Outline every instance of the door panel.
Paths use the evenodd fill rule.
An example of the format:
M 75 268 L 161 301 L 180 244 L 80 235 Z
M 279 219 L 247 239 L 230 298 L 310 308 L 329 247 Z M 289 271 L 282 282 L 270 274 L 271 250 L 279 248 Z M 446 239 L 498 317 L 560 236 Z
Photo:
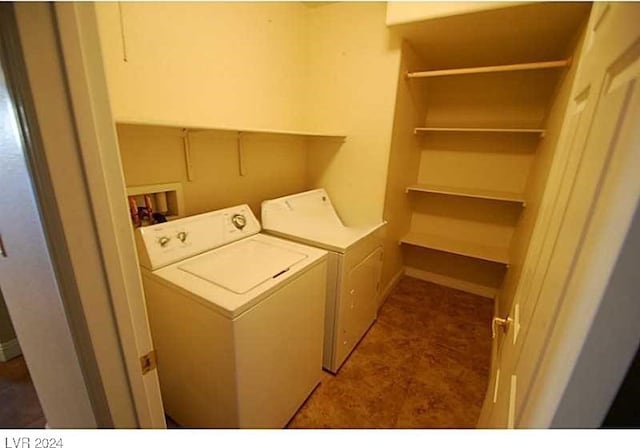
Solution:
M 573 269 L 587 226 L 587 220 L 591 218 L 593 196 L 600 187 L 602 178 L 594 179 L 593 173 L 601 171 L 600 166 L 608 167 L 611 151 L 601 154 L 596 153 L 601 149 L 615 147 L 616 138 L 620 130 L 629 125 L 626 113 L 629 100 L 633 98 L 637 101 L 637 89 L 634 82 L 629 84 L 626 89 L 621 89 L 603 101 L 595 118 L 599 124 L 589 141 L 588 150 L 589 161 L 584 173 L 577 179 L 576 188 L 582 193 L 572 201 L 567 211 L 567 218 L 559 236 L 559 242 L 556 252 L 557 256 L 550 262 L 548 278 L 541 292 L 541 296 L 546 303 L 551 302 L 558 304 L 566 291 L 567 281 Z M 539 317 L 536 318 L 537 325 L 531 328 L 530 335 L 527 339 L 527 346 L 523 347 L 522 353 L 540 353 L 546 341 L 546 335 L 557 311 L 555 307 L 540 307 Z M 523 382 L 528 383 L 534 374 L 535 362 L 531 357 L 522 356 L 518 370 L 522 370 Z M 583 232 L 576 232 L 580 227 Z M 520 401 L 518 409 L 523 405 Z
M 379 277 L 381 255 L 382 249 L 378 248 L 365 259 L 352 269 L 348 275 L 349 308 L 349 316 L 347 326 L 348 337 L 352 344 L 359 339 L 374 320 L 377 312 L 377 289 Z
M 504 378 L 506 372 L 512 380 L 508 386 L 504 384 L 499 387 L 496 403 L 491 413 L 491 427 L 518 426 L 519 416 L 528 398 L 529 388 L 535 376 L 557 314 L 580 253 L 609 164 L 616 151 L 625 150 L 618 147 L 618 135 L 640 120 L 636 112 L 630 113 L 630 106 L 638 103 L 637 84 L 640 67 L 640 30 L 636 25 L 640 19 L 640 6 L 632 4 L 598 4 L 592 13 L 585 48 L 576 76 L 573 99 L 570 105 L 542 206 L 525 264 L 525 268 L 510 315 L 519 314 L 519 331 L 514 330 L 516 324 L 510 327 L 497 362 Z M 587 316 L 575 316 L 578 320 Z
M 377 302 L 381 265 L 381 258 L 382 248 L 380 247 L 373 251 L 355 266 L 350 269 L 346 276 L 346 280 L 341 287 L 341 292 L 339 300 L 338 329 L 338 340 L 335 357 L 337 366 L 342 363 L 375 319 L 377 312 Z M 349 255 L 354 256 L 356 261 L 362 255 L 353 252 Z

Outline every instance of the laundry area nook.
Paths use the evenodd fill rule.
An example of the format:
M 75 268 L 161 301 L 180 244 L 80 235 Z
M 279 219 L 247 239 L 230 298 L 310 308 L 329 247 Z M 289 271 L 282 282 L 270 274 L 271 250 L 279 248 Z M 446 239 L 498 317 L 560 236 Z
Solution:
M 296 429 L 454 429 L 540 427 L 534 416 L 537 380 L 561 304 L 562 280 L 574 271 L 573 254 L 582 243 L 606 171 L 613 143 L 591 144 L 591 122 L 603 140 L 627 128 L 634 99 L 614 93 L 637 78 L 640 36 L 627 24 L 640 17 L 638 6 L 584 2 L 96 2 L 95 13 L 125 192 L 118 200 L 126 207 L 144 294 L 144 307 L 153 349 L 143 363 L 148 371 L 156 371 L 167 428 Z

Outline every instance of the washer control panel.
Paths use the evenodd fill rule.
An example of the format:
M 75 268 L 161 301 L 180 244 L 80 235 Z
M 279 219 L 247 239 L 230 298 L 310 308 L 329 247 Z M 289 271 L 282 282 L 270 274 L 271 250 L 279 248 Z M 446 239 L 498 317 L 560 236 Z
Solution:
M 240 205 L 151 226 L 136 228 L 136 243 L 141 265 L 150 269 L 156 269 L 204 252 L 254 234 L 259 233 L 260 225 L 250 209 L 247 205 Z

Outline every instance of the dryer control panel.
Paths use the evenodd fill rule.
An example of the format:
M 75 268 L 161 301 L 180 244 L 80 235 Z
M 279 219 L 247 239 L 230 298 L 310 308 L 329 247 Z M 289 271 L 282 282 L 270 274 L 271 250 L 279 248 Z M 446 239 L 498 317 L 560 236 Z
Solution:
M 136 245 L 141 266 L 154 270 L 246 237 L 259 233 L 261 229 L 258 221 L 249 207 L 245 204 L 176 220 L 151 226 L 137 228 L 135 232 Z

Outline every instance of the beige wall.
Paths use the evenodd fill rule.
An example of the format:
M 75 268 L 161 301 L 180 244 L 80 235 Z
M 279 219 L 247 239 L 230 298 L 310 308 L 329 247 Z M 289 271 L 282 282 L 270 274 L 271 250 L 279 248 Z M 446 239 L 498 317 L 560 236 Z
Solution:
M 516 5 L 523 2 L 397 2 L 387 2 L 386 23 L 389 25 L 395 25 L 431 19 L 441 17 L 463 14 L 485 10 L 501 8 Z
M 423 63 L 408 42 L 403 42 L 399 75 L 397 79 L 397 89 L 392 138 L 388 166 L 388 176 L 385 199 L 384 218 L 388 223 L 385 240 L 382 279 L 383 290 L 387 289 L 393 281 L 403 269 L 404 265 L 402 250 L 398 242 L 409 230 L 412 212 L 411 204 L 405 190 L 407 186 L 416 182 L 420 159 L 420 150 L 419 143 L 413 134 L 413 128 L 424 121 L 425 109 L 420 100 L 420 96 L 415 90 L 415 83 L 407 82 L 402 73 L 419 69 Z
M 190 149 L 193 168 L 193 180 L 188 182 L 184 154 L 181 128 L 132 125 L 118 125 L 118 135 L 122 162 L 127 186 L 134 186 L 173 182 L 180 182 L 183 187 L 185 214 L 191 215 L 248 202 L 256 216 L 260 216 L 260 201 L 302 191 L 308 188 L 306 169 L 307 150 L 305 138 L 301 137 L 258 134 L 247 134 L 242 137 L 243 159 L 246 172 L 244 176 L 240 176 L 237 146 L 237 136 L 236 132 L 210 131 L 195 131 L 190 133 Z
M 342 219 L 350 226 L 380 221 L 382 215 L 399 55 L 399 44 L 391 40 L 385 27 L 385 3 L 334 3 L 315 5 L 282 2 L 278 3 L 157 4 L 121 3 L 128 60 L 124 63 L 118 4 L 97 4 L 99 23 L 111 100 L 116 121 L 209 127 L 294 129 L 346 133 L 344 144 L 335 140 L 248 136 L 248 164 L 258 165 L 246 178 L 237 177 L 235 139 L 234 133 L 193 133 L 197 181 L 184 184 L 187 215 L 231 203 L 249 202 L 254 211 L 260 200 L 313 187 L 326 187 Z M 120 128 L 120 141 L 127 184 L 162 183 L 185 179 L 177 128 L 154 131 L 141 140 Z M 201 144 L 217 149 L 207 151 Z
M 1 291 L 0 292 L 0 343 L 7 342 L 12 340 L 16 338 L 15 332 L 13 327 Z
M 342 129 L 348 138 L 338 152 L 315 147 L 309 154 L 309 169 L 313 185 L 326 187 L 340 215 L 349 226 L 381 221 L 383 210 L 400 54 L 400 42 L 391 36 L 385 25 L 385 3 L 344 3 L 336 2 L 308 8 L 309 56 L 307 63 L 308 81 L 306 103 L 308 126 L 313 129 Z
M 113 112 L 115 120 L 199 126 L 295 128 L 302 124 L 301 101 L 305 87 L 306 31 L 305 8 L 301 3 L 287 2 L 227 3 L 223 2 L 171 3 L 122 2 L 118 3 L 97 3 L 96 7 Z M 123 59 L 122 30 L 126 47 L 127 63 Z M 124 27 L 120 27 L 120 6 Z
M 504 280 L 498 303 L 498 313 L 505 316 L 510 309 L 522 271 L 524 262 L 539 211 L 547 180 L 562 128 L 565 113 L 569 100 L 576 69 L 578 64 L 576 59 L 580 54 L 583 36 L 581 36 L 573 52 L 574 61 L 571 68 L 566 72 L 558 85 L 553 102 L 546 120 L 546 132 L 536 151 L 536 155 L 526 187 L 525 192 L 527 207 L 523 210 L 519 224 L 513 236 L 513 243 L 510 249 L 510 267 Z

